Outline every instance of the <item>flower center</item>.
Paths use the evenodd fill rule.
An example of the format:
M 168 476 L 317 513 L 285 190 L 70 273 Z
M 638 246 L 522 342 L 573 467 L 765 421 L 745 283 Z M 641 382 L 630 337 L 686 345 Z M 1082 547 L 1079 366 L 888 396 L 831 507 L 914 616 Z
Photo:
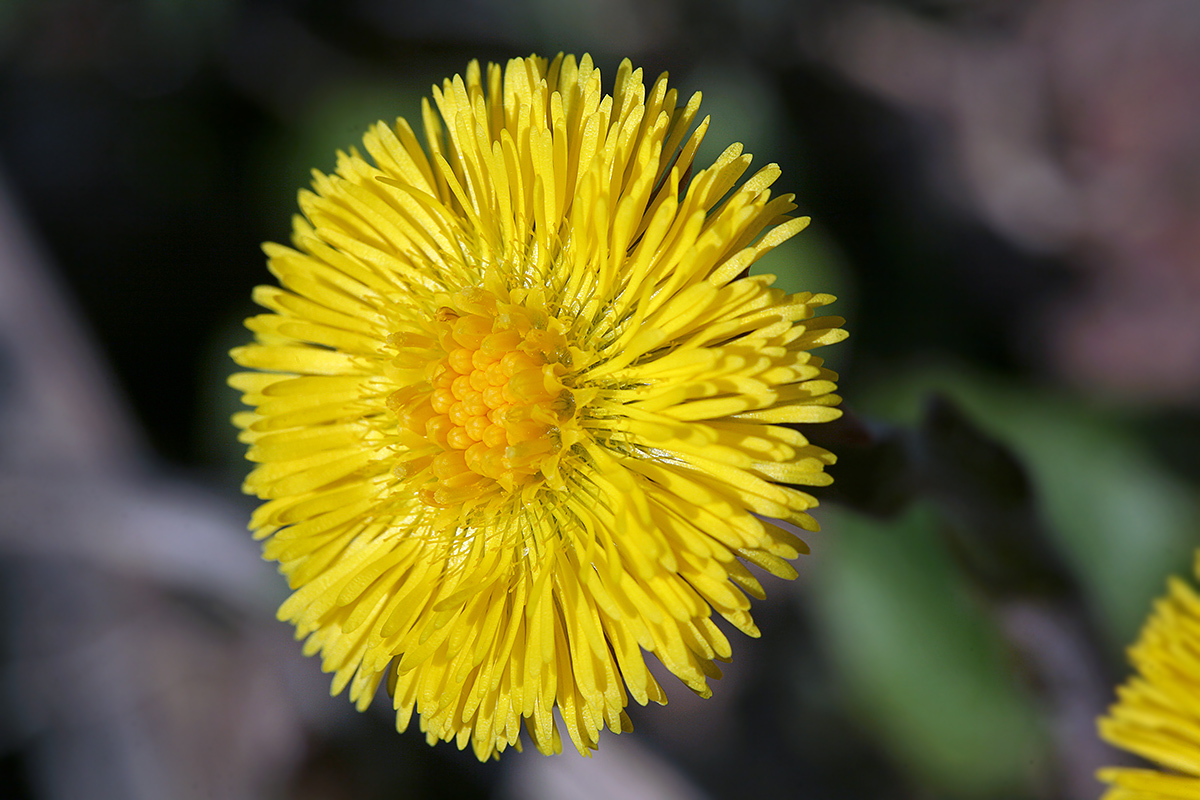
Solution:
M 446 298 L 424 333 L 402 331 L 389 338 L 399 353 L 393 364 L 413 382 L 389 396 L 388 405 L 397 414 L 401 441 L 407 449 L 394 473 L 421 485 L 418 491 L 425 504 L 445 508 L 456 507 L 501 490 L 510 492 L 555 474 L 562 443 L 559 426 L 575 415 L 574 395 L 562 381 L 570 361 L 561 323 L 549 316 L 539 296 L 526 297 L 526 303 L 504 302 L 493 293 L 480 289 L 469 289 Z

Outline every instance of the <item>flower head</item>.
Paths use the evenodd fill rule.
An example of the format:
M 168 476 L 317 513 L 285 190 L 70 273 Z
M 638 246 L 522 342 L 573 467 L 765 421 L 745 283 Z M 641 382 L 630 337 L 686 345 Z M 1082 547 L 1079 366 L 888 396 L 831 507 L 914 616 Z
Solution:
M 628 730 L 627 700 L 666 702 L 643 657 L 646 650 L 701 696 L 732 651 L 710 612 L 755 636 L 746 595 L 764 596 L 744 561 L 788 579 L 804 543 L 766 518 L 814 529 L 811 496 L 787 484 L 825 485 L 833 456 L 784 424 L 836 418 L 835 376 L 809 350 L 845 338 L 838 318 L 812 316 L 831 296 L 773 290 L 771 276 L 748 276 L 748 266 L 808 223 L 787 217 L 793 198 L 769 194 L 780 169 L 770 164 L 739 185 L 751 159 L 734 144 L 708 169 L 692 168 L 707 119 L 690 132 L 700 95 L 680 107 L 664 76 L 645 89 L 640 71 L 623 62 L 608 96 L 590 59 L 558 56 L 470 66 L 423 103 L 424 149 L 405 120 L 371 126 L 362 140 L 366 153 L 339 153 L 334 175 L 315 174 L 312 192 L 301 192 L 291 248 L 268 243 L 269 267 L 283 287 L 258 287 L 254 299 L 272 312 L 247 320 L 257 342 L 232 352 L 245 371 L 230 378 L 254 410 L 234 417 L 256 466 L 244 487 L 265 500 L 250 524 L 295 591 L 280 610 L 334 679 L 364 709 L 384 675 L 403 731 L 415 710 L 430 741 L 455 739 L 483 759 L 518 744 L 523 725 L 543 753 L 562 749 L 552 712 L 557 707 L 579 752 L 596 747 L 600 729 Z
M 1138 673 L 1118 689 L 1118 700 L 1098 723 L 1101 736 L 1111 743 L 1160 765 L 1161 769 L 1109 768 L 1100 771 L 1099 778 L 1112 785 L 1104 800 L 1166 800 L 1200 797 L 1200 597 L 1184 580 L 1170 578 L 1168 595 L 1158 600 L 1135 645 L 1129 649 L 1129 657 Z M 1197 553 L 1196 572 L 1200 577 L 1200 552 Z

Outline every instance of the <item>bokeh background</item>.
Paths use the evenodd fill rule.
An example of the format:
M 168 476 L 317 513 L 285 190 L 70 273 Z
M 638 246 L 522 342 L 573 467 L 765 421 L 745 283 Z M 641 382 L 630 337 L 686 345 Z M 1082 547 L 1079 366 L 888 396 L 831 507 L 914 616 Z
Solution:
M 1188 572 L 1200 525 L 1200 5 L 1192 0 L 440 0 L 0 0 L 0 797 L 60 800 L 478 798 L 1085 798 L 1099 795 L 1091 770 L 1123 758 L 1095 741 L 1093 722 L 1126 672 L 1122 653 L 1170 573 Z M 763 264 L 786 288 L 834 292 L 852 337 L 827 355 L 841 373 L 847 420 L 811 433 L 842 455 L 797 582 L 772 581 L 755 611 L 763 638 L 734 637 L 734 661 L 707 702 L 669 681 L 667 708 L 633 709 L 636 733 L 606 739 L 594 760 L 510 753 L 494 764 L 393 729 L 386 696 L 365 715 L 327 694 L 328 680 L 273 615 L 285 587 L 243 529 L 252 503 L 238 492 L 246 467 L 227 418 L 238 402 L 224 382 L 254 284 L 268 280 L 259 243 L 287 238 L 297 190 L 375 120 L 414 115 L 430 86 L 478 59 L 588 51 L 609 77 L 623 57 L 689 92 L 700 89 L 712 121 L 701 162 L 740 140 L 761 164 L 776 161 L 813 225 Z

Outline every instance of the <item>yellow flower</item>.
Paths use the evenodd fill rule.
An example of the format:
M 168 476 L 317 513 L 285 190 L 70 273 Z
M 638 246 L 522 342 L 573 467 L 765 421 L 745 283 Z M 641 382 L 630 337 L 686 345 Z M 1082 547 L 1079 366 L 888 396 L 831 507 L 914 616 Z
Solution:
M 1129 656 L 1138 673 L 1118 689 L 1118 700 L 1098 723 L 1101 736 L 1114 745 L 1148 759 L 1164 769 L 1158 770 L 1119 767 L 1100 770 L 1097 777 L 1112 785 L 1103 800 L 1181 800 L 1200 798 L 1200 597 L 1186 582 L 1174 577 L 1169 580 L 1169 593 L 1158 601 Z M 1200 555 L 1198 551 L 1195 570 L 1200 576 Z
M 519 743 L 523 723 L 542 753 L 562 750 L 552 713 L 556 706 L 579 752 L 597 747 L 599 729 L 628 730 L 627 700 L 666 702 L 641 652 L 649 652 L 703 697 L 732 650 L 710 612 L 756 637 L 746 594 L 762 598 L 764 590 L 742 560 L 789 579 L 804 542 L 768 521 L 769 517 L 814 530 L 811 495 L 781 484 L 825 485 L 833 456 L 784 424 L 835 419 L 835 378 L 809 350 L 844 338 L 840 318 L 812 316 L 833 297 L 772 289 L 772 276 L 747 276 L 752 262 L 803 228 L 790 195 L 769 196 L 780 169 L 770 164 L 738 186 L 751 160 L 734 144 L 708 169 L 692 171 L 707 119 L 689 135 L 700 95 L 681 107 L 663 75 L 646 91 L 640 71 L 622 62 L 610 97 L 590 59 L 558 56 L 467 68 L 422 104 L 426 150 L 405 120 L 371 126 L 362 140 L 367 155 L 339 153 L 335 175 L 314 174 L 313 192 L 301 191 L 291 248 L 268 243 L 269 266 L 284 288 L 258 287 L 254 299 L 272 312 L 247 320 L 257 342 L 232 351 L 237 364 L 253 370 L 230 378 L 254 410 L 234 417 L 255 463 L 244 489 L 266 500 L 250 523 L 295 590 L 279 611 L 334 674 L 333 694 L 350 685 L 350 698 L 365 709 L 384 675 L 403 731 L 415 709 L 429 741 L 455 739 L 484 759 Z

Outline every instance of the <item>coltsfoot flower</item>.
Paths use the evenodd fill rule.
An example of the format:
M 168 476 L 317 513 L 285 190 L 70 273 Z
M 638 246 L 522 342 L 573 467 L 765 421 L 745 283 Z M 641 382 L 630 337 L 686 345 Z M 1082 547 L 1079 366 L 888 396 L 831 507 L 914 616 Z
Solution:
M 1101 736 L 1112 744 L 1148 759 L 1162 769 L 1115 767 L 1102 770 L 1097 777 L 1112 785 L 1103 800 L 1180 800 L 1200 797 L 1200 596 L 1182 579 L 1171 577 L 1167 595 L 1158 600 L 1135 645 L 1129 649 L 1129 658 L 1138 673 L 1118 689 L 1118 700 L 1098 723 Z M 1198 551 L 1195 572 L 1200 577 L 1200 555 Z
M 247 320 L 257 342 L 232 352 L 245 371 L 230 378 L 254 409 L 234 417 L 255 463 L 244 489 L 266 500 L 250 523 L 295 590 L 279 611 L 334 676 L 333 687 L 365 709 L 385 675 L 401 731 L 416 711 L 429 741 L 455 739 L 484 759 L 519 744 L 522 726 L 544 754 L 561 751 L 555 707 L 581 754 L 597 746 L 600 729 L 628 730 L 627 700 L 666 702 L 645 662 L 647 651 L 701 696 L 732 652 L 711 611 L 755 637 L 747 596 L 763 597 L 763 588 L 742 561 L 788 579 L 805 544 L 770 518 L 813 530 L 812 497 L 788 484 L 825 485 L 833 456 L 785 425 L 837 418 L 834 376 L 810 350 L 844 339 L 840 318 L 812 315 L 833 297 L 772 289 L 772 276 L 747 276 L 755 260 L 805 227 L 789 195 L 770 196 L 779 168 L 769 164 L 738 186 L 751 160 L 734 144 L 707 169 L 692 168 L 708 119 L 693 127 L 700 95 L 680 106 L 664 75 L 646 89 L 640 71 L 622 62 L 610 97 L 589 58 L 513 59 L 505 68 L 472 64 L 423 103 L 424 148 L 405 119 L 369 127 L 360 152 L 339 153 L 334 175 L 314 174 L 313 191 L 301 191 L 291 248 L 268 243 L 269 268 L 283 287 L 259 287 L 253 297 L 271 312 Z

